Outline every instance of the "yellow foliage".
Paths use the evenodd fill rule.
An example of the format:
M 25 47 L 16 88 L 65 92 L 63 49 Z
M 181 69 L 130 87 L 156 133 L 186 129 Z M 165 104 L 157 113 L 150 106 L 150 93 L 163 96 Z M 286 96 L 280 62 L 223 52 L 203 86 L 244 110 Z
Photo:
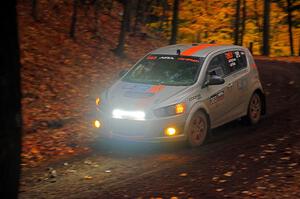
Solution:
M 233 43 L 235 16 L 235 12 L 236 1 L 230 0 L 181 0 L 180 3 L 179 19 L 178 38 L 178 42 L 188 43 L 193 42 L 209 42 L 214 41 L 218 43 Z M 290 54 L 289 39 L 288 26 L 286 22 L 286 13 L 282 7 L 279 7 L 277 3 L 271 3 L 270 24 L 270 38 L 271 56 L 287 56 Z M 254 54 L 260 54 L 260 50 L 262 46 L 263 7 L 263 0 L 246 0 L 246 13 L 245 30 L 243 38 L 243 46 L 248 46 L 252 41 Z M 170 37 L 170 33 L 172 16 L 172 9 L 167 12 L 167 19 L 163 24 L 163 29 L 159 30 L 159 27 L 162 27 L 161 22 L 155 22 L 148 25 L 151 29 L 160 31 L 166 38 Z M 295 53 L 298 53 L 300 34 L 300 27 L 293 27 L 294 39 L 294 45 Z M 296 10 L 293 15 L 296 20 L 300 21 L 300 11 Z M 160 15 L 162 14 L 162 8 L 154 8 L 154 13 Z M 172 0 L 167 0 L 171 8 L 172 8 Z M 241 9 L 241 21 L 242 19 L 242 7 Z

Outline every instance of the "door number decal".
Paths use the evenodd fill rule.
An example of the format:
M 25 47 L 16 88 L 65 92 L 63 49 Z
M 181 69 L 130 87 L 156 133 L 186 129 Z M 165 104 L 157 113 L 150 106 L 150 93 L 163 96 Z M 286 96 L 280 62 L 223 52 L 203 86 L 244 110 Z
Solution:
M 224 99 L 224 90 L 222 90 L 217 93 L 213 95 L 209 98 L 211 104 L 214 104 Z

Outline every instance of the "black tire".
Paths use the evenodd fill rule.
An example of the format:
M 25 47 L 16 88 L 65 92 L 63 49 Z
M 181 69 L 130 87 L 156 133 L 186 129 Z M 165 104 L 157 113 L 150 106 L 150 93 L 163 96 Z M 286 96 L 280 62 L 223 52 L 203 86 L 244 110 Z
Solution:
M 187 134 L 188 136 L 188 145 L 191 147 L 196 147 L 200 146 L 205 142 L 209 129 L 209 124 L 208 119 L 206 115 L 203 111 L 197 111 L 192 117 L 190 121 Z
M 250 125 L 254 125 L 258 123 L 261 117 L 262 113 L 262 104 L 263 102 L 261 96 L 257 93 L 255 93 L 251 96 L 250 101 L 248 107 L 247 115 L 242 118 L 242 121 L 246 124 Z

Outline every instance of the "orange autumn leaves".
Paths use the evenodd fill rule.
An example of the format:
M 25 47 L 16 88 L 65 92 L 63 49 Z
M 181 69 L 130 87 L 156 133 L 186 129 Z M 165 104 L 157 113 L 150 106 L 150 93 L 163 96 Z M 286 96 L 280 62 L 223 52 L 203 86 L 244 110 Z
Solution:
M 221 0 L 184 0 L 180 2 L 178 42 L 182 43 L 199 42 L 205 43 L 214 41 L 218 43 L 228 44 L 232 44 L 233 42 L 235 15 L 235 9 L 236 1 L 228 0 L 219 1 Z M 271 3 L 270 30 L 270 38 L 271 56 L 290 56 L 288 26 L 286 21 L 287 15 L 284 8 L 273 2 Z M 263 0 L 246 0 L 246 13 L 245 30 L 243 42 L 243 46 L 249 47 L 251 41 L 253 43 L 253 48 L 254 54 L 259 54 L 262 46 L 263 5 Z M 149 25 L 152 30 L 157 31 L 166 37 L 170 37 L 170 29 L 172 17 L 171 9 L 169 9 L 167 13 L 167 19 L 162 25 L 160 21 L 151 23 Z M 295 10 L 293 13 L 293 19 L 296 25 L 293 27 L 294 39 L 294 48 L 297 55 L 299 51 L 300 33 L 300 26 L 296 22 L 299 24 L 300 18 L 300 10 Z M 155 15 L 159 16 L 163 16 L 162 7 L 156 6 L 154 12 Z M 172 1 L 168 0 L 169 6 L 172 9 Z

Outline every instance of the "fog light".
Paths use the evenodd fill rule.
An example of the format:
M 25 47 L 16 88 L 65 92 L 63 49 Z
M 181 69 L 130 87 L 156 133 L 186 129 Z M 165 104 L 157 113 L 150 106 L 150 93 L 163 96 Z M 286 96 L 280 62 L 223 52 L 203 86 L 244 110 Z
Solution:
M 172 136 L 176 134 L 176 129 L 172 127 L 170 127 L 165 130 L 165 134 L 169 136 Z
M 96 120 L 94 121 L 94 125 L 96 128 L 100 128 L 101 126 L 101 125 L 100 121 Z
M 100 98 L 96 98 L 96 105 L 99 106 L 101 102 Z

